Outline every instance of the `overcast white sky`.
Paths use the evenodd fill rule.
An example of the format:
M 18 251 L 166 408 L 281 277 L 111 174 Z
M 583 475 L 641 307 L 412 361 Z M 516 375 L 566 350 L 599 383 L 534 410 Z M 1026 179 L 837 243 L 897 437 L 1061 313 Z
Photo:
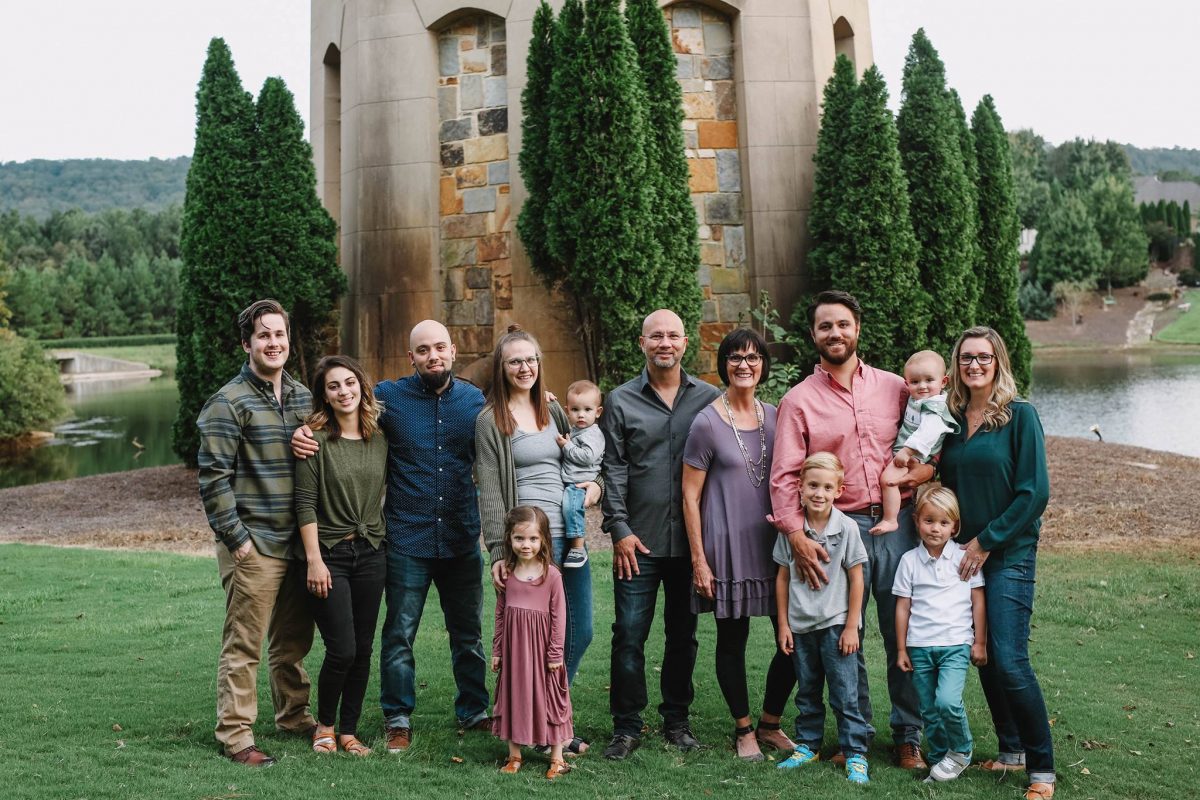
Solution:
M 266 76 L 281 75 L 295 94 L 301 113 L 308 118 L 309 0 L 0 0 L 0 30 L 5 37 L 0 63 L 0 161 L 92 157 L 136 159 L 191 154 L 194 129 L 194 93 L 210 37 L 223 36 L 229 44 L 245 88 L 256 94 Z M 870 0 L 875 56 L 898 105 L 903 61 L 912 32 L 923 25 L 946 62 L 949 82 L 961 93 L 969 114 L 982 94 L 992 93 L 1007 128 L 1031 127 L 1054 143 L 1077 136 L 1114 139 L 1142 146 L 1200 147 L 1200 102 L 1196 102 L 1196 53 L 1200 47 L 1200 17 L 1193 0 L 1156 0 L 1136 5 L 1124 0 Z

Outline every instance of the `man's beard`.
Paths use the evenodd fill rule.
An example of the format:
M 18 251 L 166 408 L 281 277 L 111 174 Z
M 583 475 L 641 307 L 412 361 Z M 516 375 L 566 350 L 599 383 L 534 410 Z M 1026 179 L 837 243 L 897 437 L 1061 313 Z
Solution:
M 451 370 L 448 369 L 443 371 L 434 373 L 420 372 L 419 375 L 425 388 L 431 391 L 437 391 L 441 389 L 450 381 L 452 374 Z
M 851 343 L 844 341 L 845 347 L 842 356 L 835 356 L 825 347 L 817 346 L 818 353 L 820 357 L 831 364 L 839 366 L 846 363 L 856 355 L 857 347 L 857 342 Z

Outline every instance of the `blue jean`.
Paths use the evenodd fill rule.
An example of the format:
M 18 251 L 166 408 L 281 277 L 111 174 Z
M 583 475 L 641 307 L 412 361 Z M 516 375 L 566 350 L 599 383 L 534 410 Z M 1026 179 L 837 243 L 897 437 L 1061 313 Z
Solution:
M 910 674 L 900 670 L 896 663 L 897 649 L 895 622 L 895 599 L 892 588 L 899 562 L 904 553 L 916 547 L 920 541 L 916 535 L 910 506 L 901 509 L 898 517 L 899 529 L 876 537 L 868 533 L 875 523 L 870 516 L 849 515 L 859 526 L 861 538 L 870 560 L 864 565 L 864 589 L 863 618 L 865 626 L 867 608 L 873 594 L 877 608 L 878 628 L 883 640 L 887 662 L 888 692 L 892 707 L 889 721 L 894 743 L 920 745 L 922 733 L 922 722 L 919 703 Z M 859 706 L 869 725 L 873 719 L 865 661 L 861 648 L 858 655 L 859 667 Z
M 942 759 L 949 751 L 970 756 L 973 751 L 973 742 L 962 698 L 966 678 L 970 662 L 970 645 L 930 647 L 913 647 L 908 650 L 913 669 L 912 680 L 920 701 L 931 764 Z
M 482 582 L 483 561 L 480 550 L 476 549 L 464 555 L 450 558 L 419 558 L 390 551 L 387 556 L 386 595 L 386 612 L 381 645 L 381 705 L 387 727 L 411 727 L 410 717 L 415 707 L 415 665 L 413 647 L 430 585 L 436 586 L 449 638 L 452 668 L 457 690 L 454 703 L 456 716 L 460 724 L 469 725 L 486 717 L 489 700 L 485 679 L 486 665 L 481 640 Z
M 573 683 L 580 663 L 593 638 L 593 609 L 591 561 L 579 567 L 561 570 L 567 609 L 567 624 L 564 656 L 568 683 Z M 552 541 L 552 555 L 556 563 L 561 565 L 569 546 L 568 539 L 555 537 Z
M 614 578 L 615 611 L 610 668 L 610 710 L 613 718 L 615 734 L 639 737 L 644 723 L 641 714 L 647 704 L 645 645 L 652 625 L 660 583 L 665 597 L 663 612 L 665 644 L 660 676 L 661 703 L 658 708 L 665 726 L 685 724 L 694 694 L 692 679 L 698 647 L 696 637 L 697 618 L 690 610 L 691 566 L 689 557 L 655 557 L 635 553 L 639 573 L 628 580 Z
M 825 706 L 822 700 L 823 687 L 828 684 L 829 703 L 836 717 L 840 752 L 847 757 L 866 754 L 873 730 L 859 708 L 858 659 L 853 655 L 841 655 L 838 645 L 844 625 L 793 635 L 794 648 L 792 657 L 798 685 L 795 701 L 798 712 L 795 722 L 796 740 L 816 752 L 820 750 L 825 724 Z
M 1024 561 L 986 573 L 984 590 L 987 603 L 988 639 L 988 664 L 980 669 L 981 684 L 991 713 L 999 742 L 999 750 L 1004 753 L 1025 753 L 1027 771 L 1032 781 L 1054 781 L 1054 760 L 1052 740 L 1044 698 L 1029 659 L 1028 643 L 1035 588 L 1036 549 L 1032 549 Z M 1000 558 L 1004 553 L 996 552 L 991 557 Z
M 565 485 L 561 505 L 564 524 L 564 535 L 569 539 L 582 538 L 586 535 L 585 524 L 585 503 L 586 491 L 573 485 Z

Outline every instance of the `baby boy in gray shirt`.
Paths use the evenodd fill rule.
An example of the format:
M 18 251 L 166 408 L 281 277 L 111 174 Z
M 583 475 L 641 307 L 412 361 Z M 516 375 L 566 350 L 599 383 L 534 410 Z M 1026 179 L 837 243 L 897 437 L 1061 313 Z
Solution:
M 586 493 L 577 484 L 596 480 L 600 470 L 605 445 L 603 435 L 596 422 L 602 412 L 601 393 L 598 387 L 590 381 L 582 380 L 571 384 L 566 394 L 568 416 L 572 429 L 569 436 L 560 435 L 557 441 L 562 450 L 561 474 L 564 485 L 562 504 L 565 537 L 569 540 L 569 549 L 562 563 L 562 568 L 579 568 L 588 561 L 585 543 L 585 519 L 584 506 Z

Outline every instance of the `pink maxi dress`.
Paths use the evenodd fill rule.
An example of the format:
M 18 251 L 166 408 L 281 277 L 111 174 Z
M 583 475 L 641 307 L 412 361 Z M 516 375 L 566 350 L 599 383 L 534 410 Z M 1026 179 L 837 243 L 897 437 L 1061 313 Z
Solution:
M 522 745 L 565 743 L 573 739 L 572 712 L 565 667 L 550 672 L 546 664 L 563 662 L 566 621 L 566 605 L 561 573 L 553 565 L 543 577 L 535 581 L 523 581 L 510 574 L 506 582 L 506 591 L 497 593 L 493 654 L 502 660 L 496 687 L 493 714 L 493 732 L 499 738 Z

